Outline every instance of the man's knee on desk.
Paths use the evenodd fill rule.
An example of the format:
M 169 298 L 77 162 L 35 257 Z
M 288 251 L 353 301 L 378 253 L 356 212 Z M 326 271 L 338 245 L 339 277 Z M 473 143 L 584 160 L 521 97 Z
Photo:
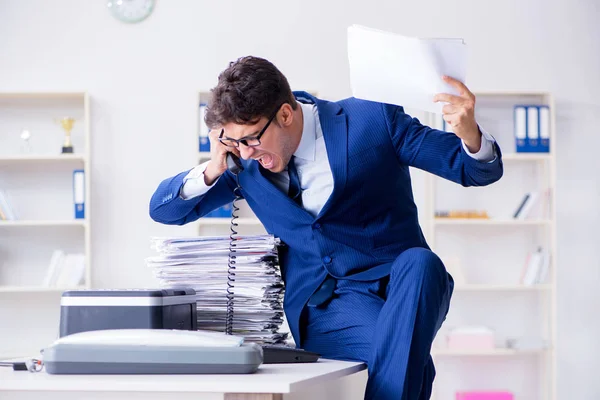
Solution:
M 431 295 L 442 299 L 440 306 L 440 325 L 447 311 L 449 295 L 452 291 L 452 280 L 439 257 L 430 250 L 423 248 L 411 248 L 399 255 L 392 265 L 389 275 L 375 281 L 363 281 L 336 280 L 334 288 L 330 292 L 331 298 L 315 307 L 307 307 L 303 315 L 305 326 L 303 332 L 303 344 L 304 348 L 318 347 L 318 351 L 326 357 L 342 359 L 350 359 L 368 362 L 372 351 L 371 344 L 381 309 L 392 294 L 405 292 L 407 287 L 416 286 L 426 289 L 425 296 Z M 328 343 L 332 349 L 326 349 Z M 401 303 L 397 307 L 404 307 Z
M 401 253 L 396 259 L 392 265 L 389 279 L 388 294 L 391 286 L 405 281 L 417 283 L 423 281 L 423 283 L 439 285 L 440 289 L 445 290 L 448 283 L 453 283 L 449 274 L 448 274 L 442 261 L 435 253 L 428 249 L 424 248 L 410 248 Z

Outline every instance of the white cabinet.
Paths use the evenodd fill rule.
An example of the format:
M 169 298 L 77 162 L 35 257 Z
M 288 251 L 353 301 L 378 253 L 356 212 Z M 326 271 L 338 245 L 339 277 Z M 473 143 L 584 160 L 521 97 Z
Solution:
M 437 399 L 453 398 L 456 391 L 481 390 L 504 390 L 512 392 L 517 399 L 556 399 L 556 271 L 555 170 L 555 109 L 552 95 L 544 93 L 479 93 L 477 97 L 476 116 L 479 126 L 495 137 L 503 153 L 504 175 L 498 182 L 486 187 L 464 187 L 431 175 L 427 175 L 424 227 L 429 243 L 457 280 L 449 314 L 434 343 L 432 352 L 438 373 L 435 385 Z M 548 105 L 550 112 L 550 153 L 517 153 L 513 115 L 514 105 Z M 492 349 L 449 349 L 446 336 L 454 329 L 474 326 L 485 327 L 493 330 L 496 347 Z M 541 282 L 526 282 L 528 258 L 539 249 L 547 253 L 549 271 Z M 525 218 L 514 218 L 515 212 L 528 193 L 537 193 L 536 201 Z M 428 115 L 427 125 L 439 128 L 439 116 Z M 484 218 L 461 217 L 478 215 Z
M 71 287 L 89 286 L 91 271 L 90 236 L 90 216 L 89 99 L 87 93 L 0 93 L 0 189 L 5 201 L 0 207 L 10 209 L 10 215 L 0 216 L 0 291 L 19 292 L 61 291 Z M 79 265 L 83 264 L 83 273 L 77 284 L 60 287 L 44 282 L 50 268 L 52 256 L 55 251 L 78 256 Z M 75 215 L 74 171 L 83 171 L 85 178 L 79 194 L 85 205 L 83 218 Z M 74 118 L 74 123 L 70 135 L 73 153 L 62 153 L 66 135 L 60 120 L 67 117 Z

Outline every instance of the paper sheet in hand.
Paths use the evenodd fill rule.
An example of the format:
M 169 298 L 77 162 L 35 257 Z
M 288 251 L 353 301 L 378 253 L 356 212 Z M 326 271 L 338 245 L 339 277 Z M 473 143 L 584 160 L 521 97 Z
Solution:
M 431 112 L 440 113 L 444 102 L 433 103 L 434 94 L 440 93 L 459 94 L 454 88 L 442 80 L 442 75 L 447 75 L 462 82 L 466 80 L 467 47 L 462 39 L 424 39 L 408 37 L 355 25 L 348 28 L 348 52 L 351 84 L 353 96 L 357 98 L 409 107 Z

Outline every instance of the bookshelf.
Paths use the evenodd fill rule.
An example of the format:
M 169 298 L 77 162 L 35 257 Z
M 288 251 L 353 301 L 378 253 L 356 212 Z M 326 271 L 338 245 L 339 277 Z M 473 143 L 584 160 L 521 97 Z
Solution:
M 0 227 L 19 227 L 52 226 L 57 226 L 55 227 L 64 226 L 76 226 L 87 227 L 87 221 L 65 220 L 31 220 L 27 221 L 19 220 L 13 221 L 0 221 Z
M 69 290 L 85 289 L 88 286 L 82 285 L 83 286 L 63 287 L 53 287 L 31 286 L 5 286 L 0 288 L 0 292 L 5 293 L 53 293 L 62 294 L 64 291 Z
M 552 223 L 552 221 L 547 219 L 531 220 L 522 220 L 500 219 L 458 219 L 450 218 L 448 219 L 436 219 L 431 223 L 434 225 L 462 225 L 499 226 L 509 226 L 548 225 Z
M 437 357 L 454 357 L 458 356 L 465 357 L 501 357 L 512 356 L 535 355 L 543 355 L 545 351 L 543 350 L 523 350 L 503 349 L 499 349 L 476 351 L 467 351 L 447 350 L 444 349 L 440 350 L 432 350 L 432 356 Z
M 552 290 L 552 285 L 548 284 L 538 284 L 530 286 L 515 284 L 514 285 L 508 284 L 458 284 L 460 285 L 455 285 L 454 290 L 455 292 L 460 291 L 485 291 L 508 292 L 514 291 L 518 292 L 539 291 Z
M 75 154 L 64 154 L 60 155 L 10 155 L 0 156 L 0 164 L 5 164 L 21 162 L 29 163 L 36 162 L 53 162 L 76 161 L 85 162 L 86 157 L 81 155 Z
M 425 173 L 424 196 L 424 211 L 420 215 L 425 234 L 432 249 L 445 262 L 450 273 L 461 278 L 456 283 L 449 314 L 435 340 L 432 351 L 438 374 L 434 387 L 434 399 L 454 398 L 455 391 L 476 390 L 509 390 L 517 398 L 556 399 L 556 270 L 556 221 L 555 217 L 556 157 L 555 107 L 552 95 L 548 93 L 489 92 L 476 94 L 476 117 L 480 126 L 495 137 L 502 151 L 505 175 L 493 185 L 475 188 L 466 188 Z M 529 153 L 517 152 L 513 121 L 513 107 L 521 104 L 536 104 L 549 106 L 550 112 L 550 151 L 545 153 Z M 493 330 L 496 347 L 492 349 L 473 350 L 448 348 L 446 338 L 452 328 L 465 326 L 484 326 Z M 542 283 L 522 284 L 527 257 L 539 247 L 549 252 L 550 262 L 547 277 Z M 514 214 L 525 194 L 534 191 L 540 193 L 537 205 L 525 219 L 515 219 Z M 452 218 L 436 218 L 436 212 L 449 210 L 485 210 L 490 219 Z M 510 348 L 508 339 L 525 341 L 532 338 L 543 345 L 536 347 Z M 424 119 L 427 125 L 441 129 L 438 116 L 429 113 Z
M 91 286 L 90 165 L 90 105 L 88 93 L 83 92 L 29 92 L 25 93 L 0 93 L 0 189 L 4 194 L 15 218 L 0 220 L 0 293 L 15 293 L 58 292 L 72 288 L 87 287 Z M 82 255 L 85 268 L 80 284 L 60 288 L 44 285 L 52 255 L 57 248 L 69 254 L 77 253 Z M 84 170 L 85 219 L 75 219 L 74 203 L 73 170 Z M 61 153 L 66 134 L 58 120 L 64 117 L 71 117 L 75 119 L 71 135 L 73 153 Z M 10 297 L 1 297 L 0 302 L 10 301 Z M 24 131 L 29 131 L 29 139 L 25 141 Z

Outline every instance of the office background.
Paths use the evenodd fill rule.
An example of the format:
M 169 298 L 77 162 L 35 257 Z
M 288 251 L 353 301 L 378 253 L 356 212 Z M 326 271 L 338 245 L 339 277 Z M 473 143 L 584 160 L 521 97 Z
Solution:
M 92 242 L 93 265 L 92 280 L 95 287 L 144 287 L 155 283 L 143 260 L 150 255 L 149 236 L 197 234 L 197 227 L 163 227 L 148 218 L 148 199 L 161 179 L 196 165 L 197 92 L 210 90 L 226 63 L 248 53 L 270 59 L 287 75 L 293 89 L 313 90 L 328 100 L 350 96 L 346 48 L 346 27 L 355 23 L 412 36 L 463 37 L 471 49 L 467 85 L 474 91 L 529 91 L 552 92 L 557 105 L 557 175 L 558 281 L 558 399 L 599 399 L 600 385 L 595 375 L 600 368 L 595 344 L 600 333 L 597 311 L 600 263 L 597 252 L 600 194 L 597 151 L 600 146 L 600 99 L 600 24 L 600 3 L 594 0 L 565 1 L 388 1 L 213 1 L 158 0 L 153 14 L 143 23 L 127 25 L 109 15 L 104 1 L 54 0 L 0 0 L 0 92 L 87 91 L 91 99 L 91 159 L 93 219 Z M 59 299 L 56 294 L 1 293 L 0 341 L 10 341 L 15 332 L 34 335 L 56 329 L 55 313 L 45 308 Z M 17 321 L 25 309 L 36 322 L 37 331 L 6 325 L 4 321 Z

